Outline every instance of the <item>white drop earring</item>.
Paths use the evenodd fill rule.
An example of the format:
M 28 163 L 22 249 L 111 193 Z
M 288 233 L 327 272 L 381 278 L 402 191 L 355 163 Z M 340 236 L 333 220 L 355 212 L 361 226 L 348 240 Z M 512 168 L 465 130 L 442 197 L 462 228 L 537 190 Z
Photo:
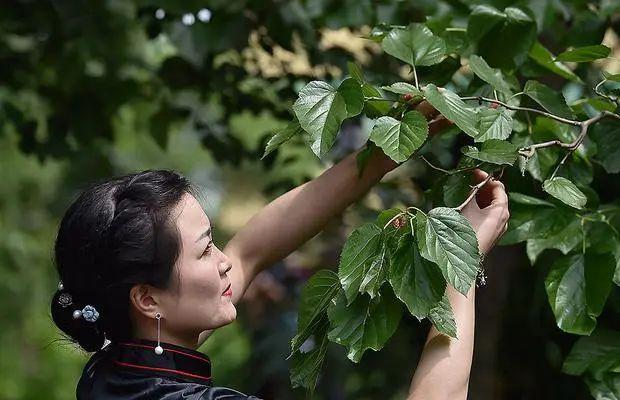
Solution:
M 155 354 L 159 355 L 163 354 L 163 349 L 160 344 L 160 335 L 161 313 L 157 312 L 155 317 L 157 320 L 157 345 L 155 348 Z

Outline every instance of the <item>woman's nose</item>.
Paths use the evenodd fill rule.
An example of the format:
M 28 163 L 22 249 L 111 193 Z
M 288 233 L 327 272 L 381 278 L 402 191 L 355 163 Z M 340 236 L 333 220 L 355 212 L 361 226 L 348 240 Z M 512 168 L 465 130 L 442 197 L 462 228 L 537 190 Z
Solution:
M 224 275 L 229 272 L 232 267 L 232 265 L 229 260 L 224 261 L 226 262 L 221 262 L 219 266 L 220 274 L 223 275 Z

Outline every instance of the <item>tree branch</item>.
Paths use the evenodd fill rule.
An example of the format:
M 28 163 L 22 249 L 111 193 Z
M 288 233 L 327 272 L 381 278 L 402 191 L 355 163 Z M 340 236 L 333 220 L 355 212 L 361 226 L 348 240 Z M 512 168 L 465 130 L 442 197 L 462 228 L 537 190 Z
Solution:
M 473 199 L 481 188 L 493 178 L 493 174 L 491 172 L 485 179 L 473 187 L 470 193 L 463 203 L 453 209 L 457 211 L 461 212 L 466 205 Z
M 501 101 L 480 96 L 471 96 L 469 97 L 461 97 L 461 100 L 473 100 L 484 101 L 501 105 L 506 108 L 512 110 L 518 111 L 531 112 L 539 114 L 558 121 L 567 124 L 578 126 L 580 125 L 580 122 L 560 117 L 550 113 L 541 110 L 530 108 L 525 107 L 513 106 L 507 104 Z

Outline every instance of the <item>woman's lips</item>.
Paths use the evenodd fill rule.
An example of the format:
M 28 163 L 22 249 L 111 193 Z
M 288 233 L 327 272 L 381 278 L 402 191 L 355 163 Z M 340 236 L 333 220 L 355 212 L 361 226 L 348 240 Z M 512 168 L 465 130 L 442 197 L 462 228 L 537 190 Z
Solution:
M 229 284 L 225 291 L 221 294 L 224 296 L 232 296 L 232 291 L 231 284 Z

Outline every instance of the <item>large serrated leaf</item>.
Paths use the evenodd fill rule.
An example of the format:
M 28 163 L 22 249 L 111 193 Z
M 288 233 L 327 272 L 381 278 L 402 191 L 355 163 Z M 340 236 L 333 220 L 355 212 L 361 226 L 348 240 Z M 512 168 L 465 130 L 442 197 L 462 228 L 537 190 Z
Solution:
M 558 116 L 570 119 L 575 118 L 571 110 L 568 106 L 561 92 L 556 91 L 541 83 L 536 81 L 531 80 L 526 82 L 523 92 L 539 104 L 546 110 Z
M 603 255 L 587 253 L 561 257 L 553 265 L 545 281 L 549 302 L 556 318 L 556 322 L 559 328 L 570 333 L 588 335 L 593 331 L 596 325 L 596 318 L 600 313 L 610 291 L 615 263 L 612 256 L 608 254 Z
M 339 278 L 349 303 L 351 303 L 357 296 L 360 290 L 360 286 L 373 262 L 377 262 L 377 259 L 382 256 L 382 229 L 372 223 L 367 223 L 354 230 L 348 238 L 343 248 L 340 258 L 338 273 Z
M 503 107 L 497 109 L 489 108 L 484 108 L 478 112 L 478 124 L 477 126 L 479 135 L 473 139 L 477 142 L 483 142 L 492 139 L 498 139 L 503 140 L 509 137 L 513 127 L 513 120 Z
M 447 294 L 444 294 L 441 299 L 431 310 L 428 317 L 438 331 L 453 338 L 458 338 L 456 322 L 454 318 L 453 311 Z
M 269 154 L 275 150 L 281 145 L 289 140 L 294 136 L 302 133 L 303 131 L 298 121 L 295 121 L 290 123 L 284 128 L 275 133 L 270 139 L 267 144 L 265 150 L 264 155 L 260 158 L 263 159 Z
M 562 177 L 556 177 L 544 181 L 543 186 L 544 191 L 568 205 L 580 209 L 584 207 L 587 201 L 587 199 L 585 195 L 577 186 L 567 179 Z
M 407 160 L 424 142 L 428 135 L 428 123 L 425 117 L 419 111 L 410 111 L 405 114 L 401 121 L 388 116 L 380 117 L 376 122 L 370 134 L 370 140 L 383 150 L 384 153 L 397 162 L 402 162 Z
M 475 109 L 463 102 L 457 94 L 446 89 L 440 91 L 434 84 L 429 84 L 424 89 L 425 98 L 430 104 L 448 119 L 453 122 L 468 135 L 475 138 L 480 135 L 477 128 L 478 117 Z
M 432 210 L 426 215 L 418 212 L 416 219 L 415 233 L 418 240 L 420 252 L 424 258 L 434 262 L 438 265 L 447 281 L 462 294 L 466 295 L 477 275 L 480 258 L 476 235 L 467 219 L 452 208 L 439 207 Z
M 318 327 L 322 318 L 325 317 L 327 308 L 332 298 L 337 294 L 340 289 L 340 283 L 337 274 L 332 271 L 326 270 L 322 270 L 314 274 L 307 282 L 302 290 L 298 312 L 297 333 L 291 342 L 291 351 L 294 352 L 311 336 Z
M 360 84 L 353 78 L 348 78 L 342 82 L 337 90 L 326 82 L 318 81 L 313 81 L 307 84 L 300 92 L 299 97 L 292 107 L 301 126 L 308 135 L 308 141 L 312 150 L 318 157 L 322 157 L 330 150 L 334 143 L 342 121 L 358 114 L 363 110 L 364 98 Z
M 409 232 L 403 235 L 394 236 L 390 242 L 390 266 L 388 279 L 397 297 L 405 304 L 412 315 L 419 319 L 425 318 L 431 310 L 440 300 L 446 288 L 446 281 L 437 265 L 425 259 L 420 255 L 417 243 Z
M 502 72 L 498 69 L 491 68 L 482 57 L 473 54 L 469 59 L 469 65 L 472 71 L 480 78 L 492 86 L 496 91 L 507 94 L 511 94 L 511 90 L 508 84 L 504 79 Z
M 400 94 L 410 94 L 413 96 L 422 96 L 422 92 L 415 87 L 415 86 L 405 82 L 397 82 L 387 86 L 383 86 L 380 88 L 391 93 Z
M 327 333 L 329 326 L 329 322 L 326 315 L 321 320 L 315 331 L 314 336 L 313 348 L 304 352 L 300 350 L 295 351 L 292 356 L 290 375 L 291 383 L 293 387 L 303 387 L 308 389 L 312 393 L 316 385 L 326 354 L 328 342 Z
M 507 141 L 495 139 L 486 140 L 482 145 L 480 150 L 472 146 L 467 146 L 463 148 L 463 154 L 471 158 L 482 161 L 500 165 L 504 164 L 509 165 L 513 165 L 517 159 L 518 153 L 518 147 Z
M 395 331 L 402 316 L 402 306 L 391 291 L 383 289 L 379 296 L 371 300 L 368 296 L 362 295 L 358 296 L 353 303 L 347 305 L 347 300 L 342 292 L 333 300 L 328 310 L 329 320 L 332 328 L 328 333 L 328 339 L 347 347 L 347 357 L 354 362 L 359 362 L 366 349 L 380 350 Z
M 572 71 L 565 65 L 558 61 L 554 61 L 555 56 L 539 42 L 537 40 L 530 49 L 528 56 L 539 65 L 552 72 L 560 76 L 575 82 L 582 83 L 582 80 Z
M 599 374 L 607 371 L 617 366 L 620 359 L 620 332 L 601 329 L 597 329 L 588 337 L 583 337 L 579 338 L 564 361 L 562 368 L 562 372 L 571 375 L 581 375 L 587 372 L 594 374 Z
M 445 56 L 446 46 L 443 39 L 435 35 L 425 26 L 421 24 L 412 24 L 406 29 L 393 29 L 386 35 L 382 42 L 382 47 L 385 52 L 413 66 L 429 66 L 440 63 Z

